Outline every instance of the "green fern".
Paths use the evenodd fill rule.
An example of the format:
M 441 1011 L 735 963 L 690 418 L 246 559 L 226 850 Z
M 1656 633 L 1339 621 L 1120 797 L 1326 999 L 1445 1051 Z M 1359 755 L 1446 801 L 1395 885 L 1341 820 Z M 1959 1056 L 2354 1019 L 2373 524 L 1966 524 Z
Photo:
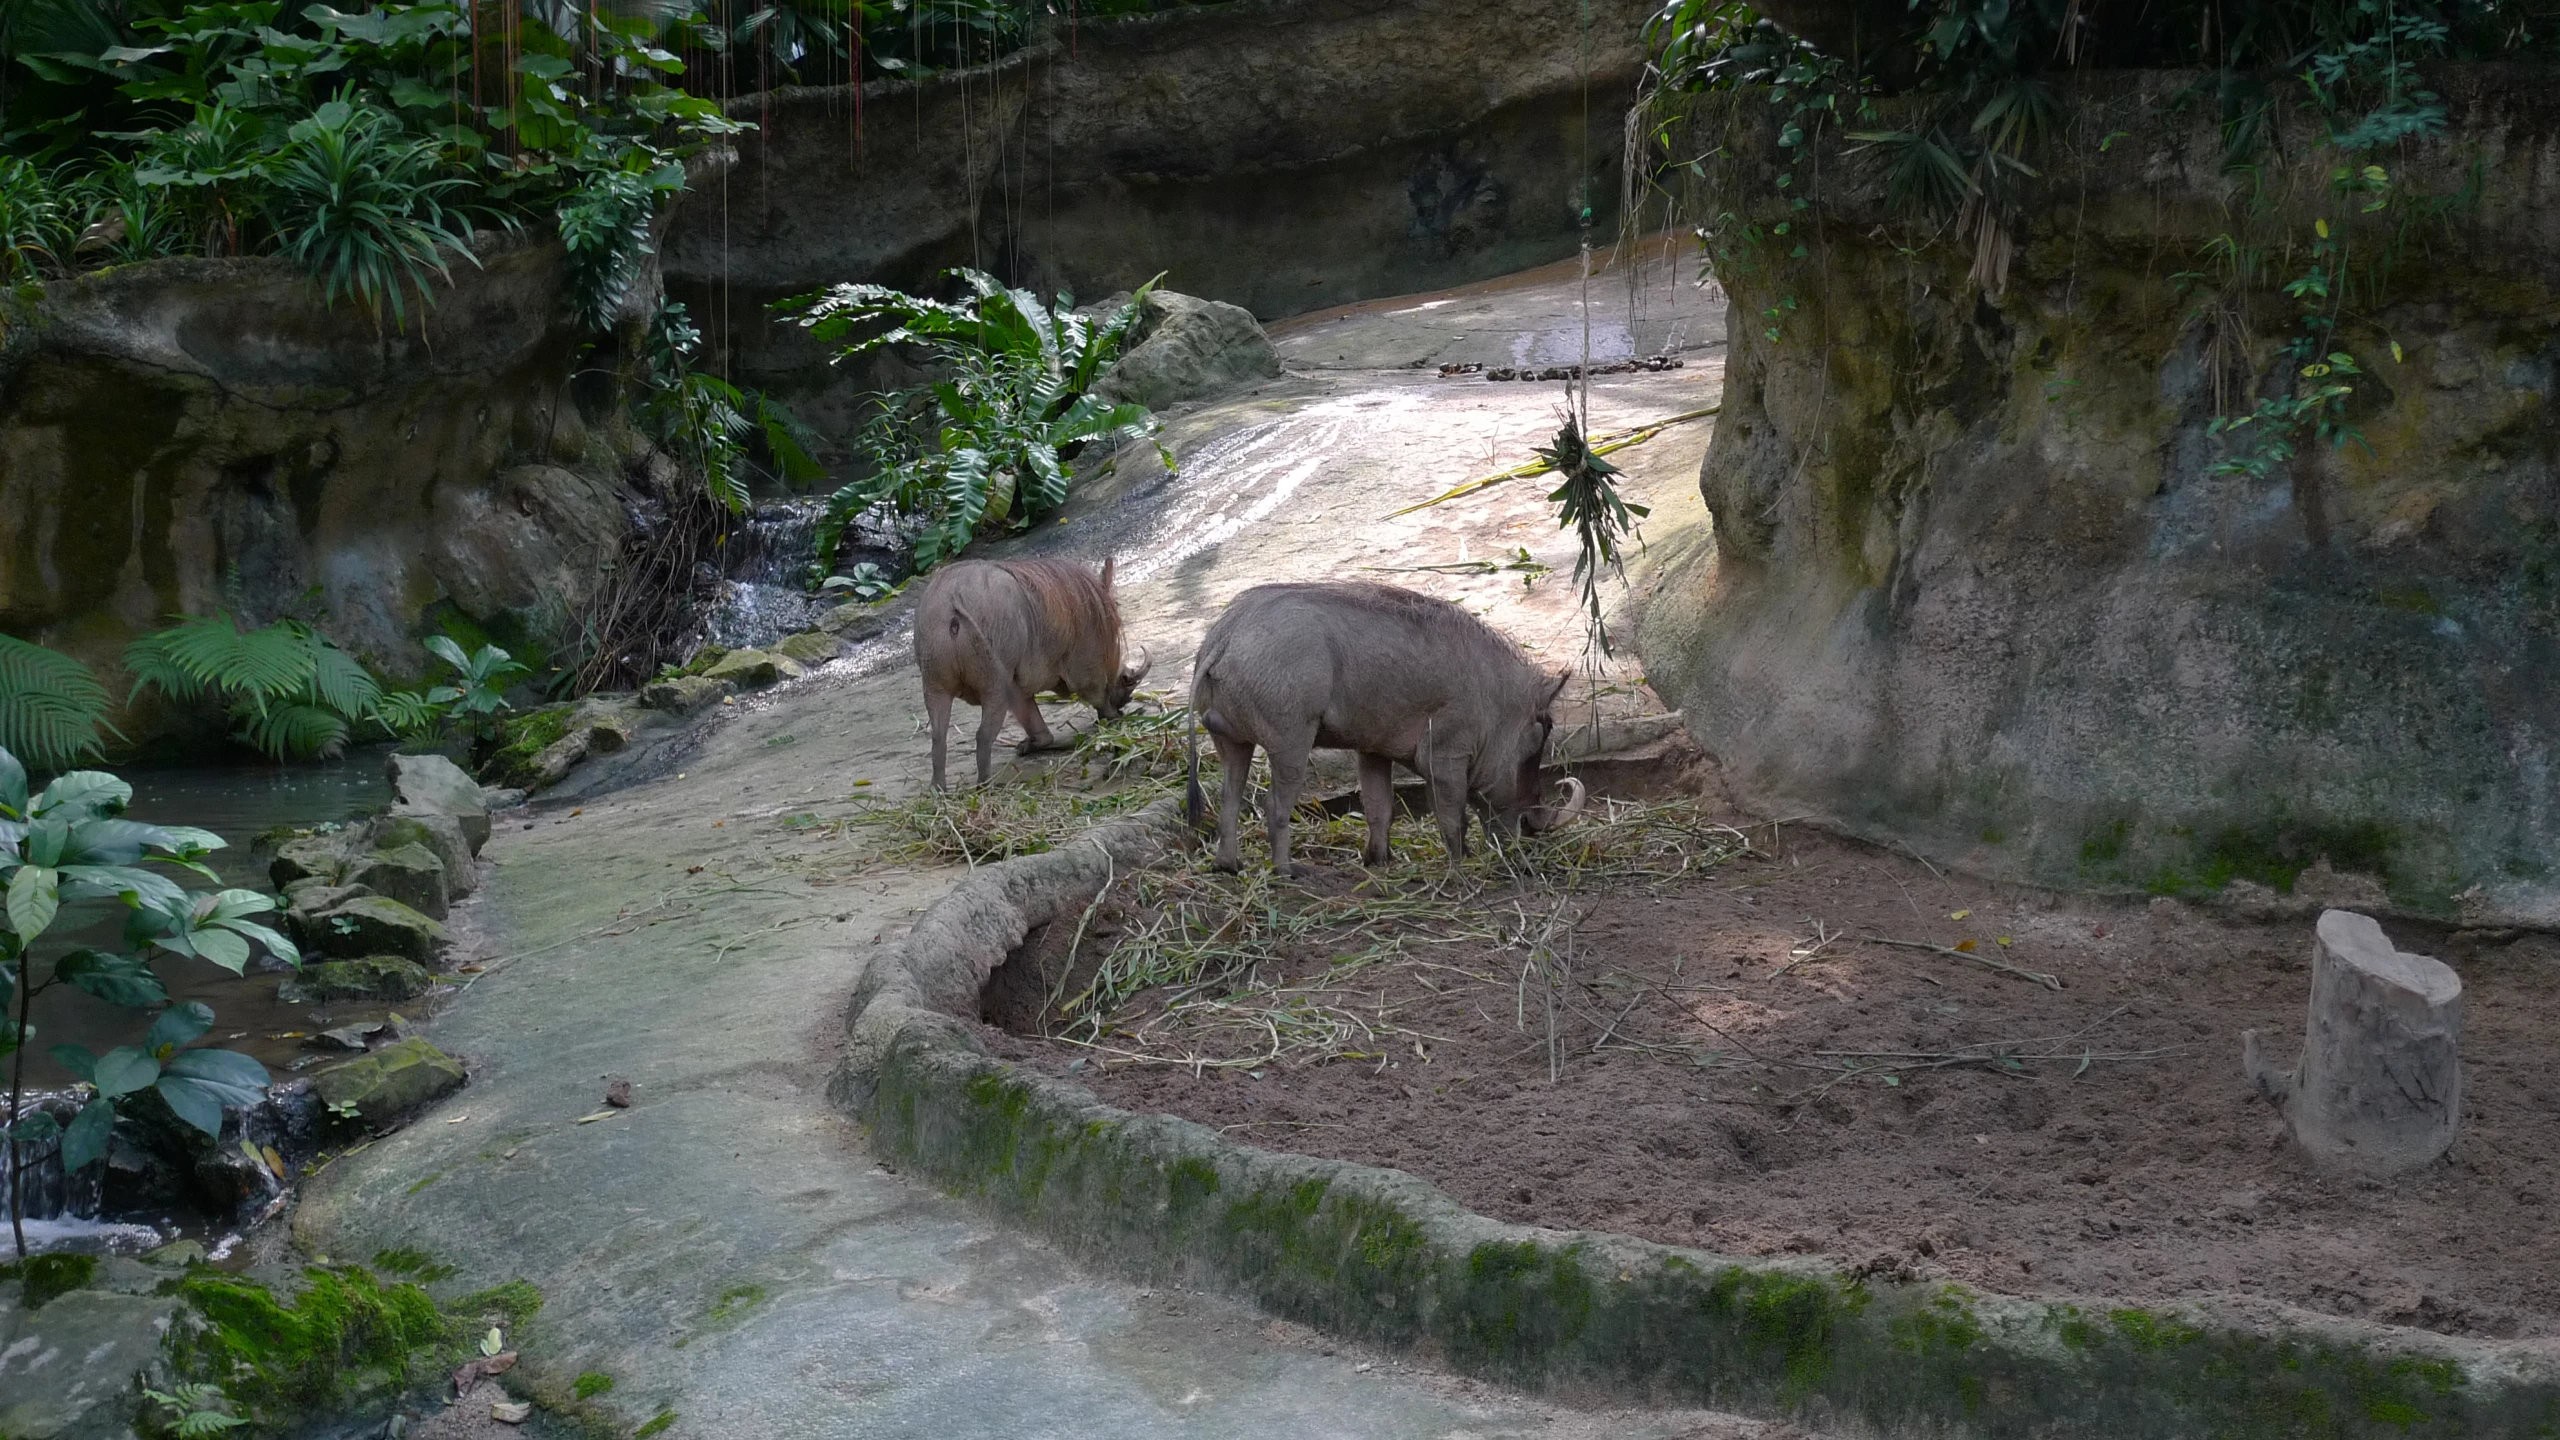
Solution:
M 243 630 L 229 613 L 208 616 L 183 618 L 180 624 L 137 640 L 126 650 L 126 666 L 135 675 L 135 694 L 148 686 L 183 704 L 211 697 L 225 704 L 239 727 L 236 738 L 274 759 L 327 758 L 342 753 L 357 724 L 381 719 L 382 687 L 359 661 L 301 622 L 287 619 L 259 629 Z
M 126 650 L 125 665 L 135 678 L 134 695 L 147 686 L 183 703 L 197 699 L 209 691 L 232 692 L 264 702 L 296 693 L 312 679 L 316 666 L 309 630 L 290 621 L 244 632 L 227 612 L 201 617 L 183 617 L 179 625 L 139 638 Z
M 114 733 L 105 718 L 111 703 L 106 689 L 86 666 L 71 657 L 14 637 L 0 634 L 0 750 L 16 754 L 40 770 L 56 770 L 101 752 L 101 729 Z

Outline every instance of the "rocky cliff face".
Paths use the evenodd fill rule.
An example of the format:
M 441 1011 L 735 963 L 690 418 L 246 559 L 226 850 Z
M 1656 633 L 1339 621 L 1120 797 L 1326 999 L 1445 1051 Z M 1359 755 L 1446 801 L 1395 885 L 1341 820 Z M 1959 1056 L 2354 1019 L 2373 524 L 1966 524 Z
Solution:
M 174 260 L 102 271 L 18 293 L 0 321 L 0 628 L 109 664 L 129 638 L 175 615 L 227 606 L 260 623 L 311 600 L 330 636 L 395 675 L 426 668 L 416 640 L 450 610 L 512 641 L 540 637 L 585 592 L 624 531 L 619 405 L 608 378 L 573 381 L 580 337 L 561 307 L 557 245 L 484 236 L 483 268 L 455 265 L 453 286 L 405 334 L 378 330 L 350 303 L 327 309 L 302 272 L 283 260 Z
M 788 397 L 825 433 L 847 434 L 863 377 L 827 369 L 825 352 L 769 318 L 767 303 L 856 278 L 917 288 L 951 265 L 972 265 L 1042 290 L 1095 299 L 1165 272 L 1168 289 L 1243 306 L 1265 320 L 1348 301 L 1486 279 L 1572 254 L 1586 202 L 1603 241 L 1615 225 L 1625 115 L 1641 71 L 1645 0 L 1594 0 L 1586 32 L 1579 9 L 1542 0 L 1240 0 L 1227 4 L 1065 28 L 996 67 L 914 85 L 874 83 L 859 100 L 846 88 L 781 91 L 738 109 L 761 128 L 742 138 L 742 163 L 678 216 L 665 257 L 670 294 L 686 301 L 742 373 Z
M 1920 249 L 1855 157 L 1826 156 L 1820 201 L 1785 240 L 1757 97 L 1704 119 L 1731 145 L 1692 208 L 1760 219 L 1762 234 L 1717 262 L 1734 315 L 1726 403 L 1701 479 L 1716 533 L 1657 593 L 1641 637 L 1649 673 L 1745 792 L 1778 812 L 1811 814 L 1979 872 L 2065 885 L 2201 893 L 2243 881 L 2452 919 L 2560 921 L 2560 385 L 2560 112 L 2537 77 L 2483 70 L 2444 76 L 2457 133 L 2398 158 L 2393 209 L 2334 193 L 2324 157 L 2293 135 L 2249 195 L 2225 172 L 2209 106 L 2178 106 L 2191 77 L 2154 74 L 2089 80 L 2028 208 L 2005 294 L 1983 295 L 1949 244 Z M 2350 415 L 2366 443 L 2335 450 L 2306 435 L 2301 457 L 2260 477 L 2216 471 L 2233 444 L 2211 422 L 2270 393 L 2293 307 L 2276 288 L 2304 267 L 2320 220 L 2389 272 L 2349 295 L 2337 339 L 2368 371 Z M 2222 234 L 2265 246 L 2259 300 L 2233 302 L 2208 248 Z

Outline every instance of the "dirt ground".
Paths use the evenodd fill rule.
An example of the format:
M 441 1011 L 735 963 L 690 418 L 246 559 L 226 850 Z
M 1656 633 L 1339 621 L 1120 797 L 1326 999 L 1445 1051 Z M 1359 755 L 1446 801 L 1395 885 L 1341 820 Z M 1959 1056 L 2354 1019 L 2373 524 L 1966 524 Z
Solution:
M 2240 1030 L 2260 1028 L 2278 1057 L 2299 1046 L 2310 970 L 2311 917 L 2247 920 L 2165 899 L 2112 903 L 2006 891 L 1852 841 L 1765 823 L 1748 831 L 1753 851 L 1674 884 L 1597 889 L 1571 897 L 1571 935 L 1549 934 L 1547 971 L 1532 955 L 1558 897 L 1488 890 L 1484 907 L 1521 917 L 1497 939 L 1411 947 L 1407 956 L 1349 965 L 1321 932 L 1281 950 L 1255 980 L 1366 1019 L 1377 1035 L 1347 1058 L 1217 1066 L 1249 1052 L 1204 1031 L 1187 1038 L 1202 1065 L 1153 1063 L 1022 1034 L 1028 1013 L 1004 1000 L 1009 963 L 990 986 L 991 1049 L 1090 1086 L 1109 1104 L 1182 1115 L 1258 1145 L 1407 1170 L 1487 1215 L 1544 1226 L 1619 1232 L 1728 1254 L 1819 1254 L 1855 1273 L 1955 1280 L 1988 1292 L 2155 1301 L 2221 1292 L 2452 1334 L 2505 1338 L 2560 1334 L 2560 1235 L 2547 1223 L 2560 1160 L 2554 938 L 2386 926 L 2399 945 L 2452 962 L 2466 985 L 2464 1130 L 2447 1158 L 2389 1183 L 2335 1178 L 2310 1169 L 2240 1072 Z M 1430 886 L 1421 868 L 1369 880 L 1339 851 L 1313 882 L 1274 892 L 1278 906 Z M 1126 896 L 1096 914 L 1093 937 L 1105 941 L 1148 919 Z M 2058 989 L 1958 954 L 1873 944 L 1870 936 L 1956 947 L 2056 980 Z M 1161 990 L 1122 1006 L 1123 1020 L 1164 1009 Z M 1182 1038 L 1177 1020 L 1147 1030 L 1155 1050 Z M 1547 972 L 1558 1000 L 1551 1043 Z

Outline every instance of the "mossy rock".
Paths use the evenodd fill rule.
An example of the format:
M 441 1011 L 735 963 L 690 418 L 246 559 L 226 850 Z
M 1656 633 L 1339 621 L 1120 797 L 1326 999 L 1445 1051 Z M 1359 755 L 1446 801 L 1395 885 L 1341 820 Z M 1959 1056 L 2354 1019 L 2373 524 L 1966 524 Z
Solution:
M 433 975 L 422 965 L 396 955 L 376 955 L 347 960 L 332 960 L 306 965 L 299 974 L 279 982 L 277 999 L 282 1003 L 295 1004 L 349 1001 L 391 1002 L 411 999 L 423 994 L 433 983 Z
M 87 1287 L 97 1275 L 98 1261 L 95 1256 L 68 1254 L 44 1254 L 31 1257 L 18 1268 L 24 1307 L 31 1312 L 60 1296 Z
M 317 879 L 336 884 L 342 871 L 346 856 L 346 839 L 342 836 L 306 836 L 287 840 L 277 845 L 275 856 L 268 867 L 271 881 L 280 888 L 307 879 Z
M 318 1071 L 313 1078 L 313 1089 L 334 1114 L 343 1115 L 352 1110 L 354 1118 L 369 1128 L 383 1129 L 465 1084 L 467 1076 L 462 1064 L 424 1040 L 412 1037 L 351 1061 Z
M 880 634 L 886 628 L 886 621 L 873 603 L 847 603 L 827 612 L 818 622 L 819 629 L 846 643 L 860 642 Z
M 346 879 L 436 919 L 445 918 L 448 903 L 445 865 L 441 857 L 427 846 L 411 843 L 362 854 L 350 862 Z
M 699 676 L 704 674 L 721 662 L 732 652 L 725 647 L 713 644 L 704 644 L 683 665 L 672 673 L 678 676 Z
M 530 789 L 541 788 L 532 778 L 536 759 L 567 735 L 574 706 L 564 703 L 530 711 L 503 724 L 499 747 L 482 767 L 482 773 L 508 786 Z
M 806 666 L 822 664 L 834 659 L 843 651 L 843 643 L 837 637 L 822 630 L 813 630 L 787 636 L 771 647 L 773 653 Z
M 432 918 L 399 901 L 380 896 L 368 895 L 345 900 L 318 912 L 289 911 L 287 924 L 305 952 L 351 959 L 390 953 L 424 964 L 434 959 L 444 940 L 444 928 Z
M 640 692 L 640 703 L 648 708 L 680 716 L 689 716 L 733 693 L 735 687 L 727 682 L 699 676 L 680 676 L 651 683 Z
M 367 849 L 388 852 L 406 845 L 418 845 L 434 853 L 443 864 L 445 892 L 452 898 L 468 894 L 475 886 L 473 863 L 476 848 L 459 817 L 421 814 L 390 814 L 375 818 L 367 832 Z
M 717 681 L 727 681 L 742 690 L 760 689 L 773 685 L 782 677 L 777 657 L 760 650 L 745 649 L 728 652 L 722 659 L 703 673 L 705 678 Z

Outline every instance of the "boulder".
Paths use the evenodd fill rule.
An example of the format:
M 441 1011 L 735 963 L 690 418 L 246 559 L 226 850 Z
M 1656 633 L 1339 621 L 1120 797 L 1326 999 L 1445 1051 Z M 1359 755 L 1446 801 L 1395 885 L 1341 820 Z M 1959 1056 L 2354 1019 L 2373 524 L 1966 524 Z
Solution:
M 381 896 L 395 900 L 430 917 L 441 920 L 447 912 L 447 889 L 445 864 L 434 851 L 421 844 L 411 843 L 358 855 L 350 864 L 347 879 Z
M 287 926 L 307 954 L 355 958 L 391 953 L 424 964 L 434 959 L 444 937 L 443 927 L 430 917 L 399 901 L 370 894 L 344 900 L 318 911 L 288 911 Z
M 733 693 L 735 686 L 701 676 L 680 676 L 650 684 L 640 692 L 640 703 L 652 709 L 680 716 L 689 716 Z
M 359 1058 L 318 1071 L 312 1078 L 314 1091 L 333 1114 L 344 1115 L 350 1107 L 365 1127 L 379 1129 L 389 1125 L 463 1085 L 467 1078 L 463 1065 L 424 1040 L 411 1037 Z
M 312 963 L 279 984 L 277 998 L 281 1003 L 296 1004 L 354 1001 L 388 1002 L 407 1000 L 424 993 L 434 981 L 426 967 L 400 956 L 387 954 Z
M 349 847 L 349 837 L 343 834 L 305 836 L 288 840 L 279 845 L 269 868 L 270 881 L 281 888 L 309 878 L 336 884 Z
M 772 653 L 806 666 L 815 666 L 836 658 L 843 650 L 843 641 L 823 630 L 813 630 L 786 636 L 772 647 Z
M 287 911 L 285 918 L 288 930 L 301 920 L 306 920 L 341 903 L 373 894 L 372 890 L 360 885 L 338 885 L 311 878 L 286 887 Z
M 1148 294 L 1129 347 L 1093 388 L 1099 396 L 1161 409 L 1178 402 L 1206 397 L 1283 373 L 1279 356 L 1252 313 L 1232 304 L 1159 290 Z
M 487 807 L 482 788 L 470 775 L 443 755 L 393 755 L 389 758 L 388 772 L 396 800 L 388 812 L 393 815 L 449 815 L 459 822 L 475 856 L 490 834 Z
M 818 620 L 818 628 L 847 643 L 853 643 L 872 638 L 885 630 L 886 622 L 873 604 L 856 602 L 841 605 L 829 611 Z
M 759 689 L 775 684 L 782 676 L 776 657 L 759 650 L 742 649 L 727 652 L 703 674 L 705 678 L 715 681 L 725 681 L 741 690 Z
M 27 1440 L 86 1440 L 128 1436 L 136 1404 L 135 1377 L 161 1356 L 163 1338 L 180 1304 L 175 1298 L 85 1289 L 59 1296 L 35 1311 L 0 1310 L 0 1434 Z
M 444 888 L 449 898 L 466 895 L 476 888 L 476 867 L 471 846 L 457 816 L 416 814 L 378 816 L 365 831 L 365 849 L 383 853 L 407 846 L 419 846 L 433 853 L 443 865 Z
M 529 795 L 524 789 L 511 787 L 484 787 L 483 794 L 487 808 L 492 812 L 523 806 Z
M 535 754 L 515 775 L 533 789 L 543 789 L 557 783 L 591 752 L 593 731 L 580 729 L 564 735 Z

